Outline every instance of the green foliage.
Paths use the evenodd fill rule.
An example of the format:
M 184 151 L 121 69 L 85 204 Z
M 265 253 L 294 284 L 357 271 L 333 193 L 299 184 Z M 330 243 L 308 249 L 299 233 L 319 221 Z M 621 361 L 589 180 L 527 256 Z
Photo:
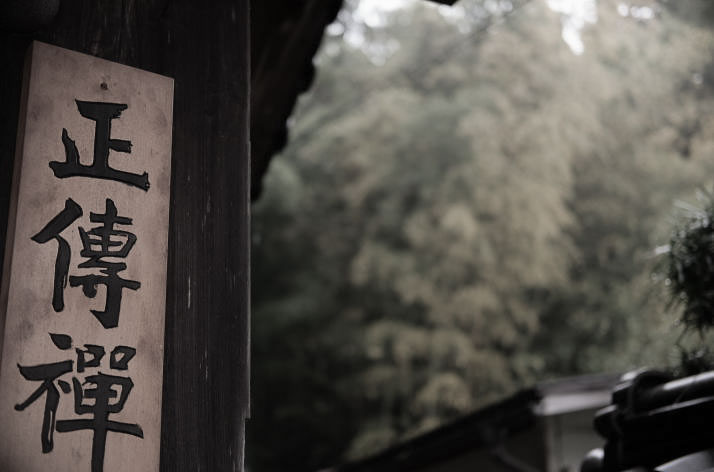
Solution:
M 671 233 L 669 244 L 660 248 L 663 258 L 660 269 L 661 276 L 669 296 L 669 308 L 680 315 L 679 321 L 681 332 L 677 345 L 681 361 L 673 369 L 677 375 L 694 375 L 714 368 L 714 352 L 711 347 L 712 335 L 711 329 L 714 325 L 714 291 L 711 286 L 714 281 L 714 225 L 714 194 L 710 191 L 703 190 L 697 193 L 698 204 L 694 205 L 680 202 L 678 215 Z
M 683 207 L 685 214 L 672 233 L 670 240 L 667 262 L 666 280 L 670 290 L 673 304 L 682 306 L 682 322 L 686 328 L 692 328 L 702 332 L 714 326 L 714 196 L 709 193 L 701 193 L 701 207 L 687 205 Z
M 661 299 L 656 296 L 653 249 L 666 238 L 673 201 L 688 197 L 714 173 L 714 35 L 686 15 L 702 6 L 701 0 L 678 1 L 676 14 L 652 1 L 658 16 L 647 21 L 619 14 L 617 0 L 598 1 L 598 22 L 582 31 L 585 52 L 578 57 L 561 41 L 561 18 L 542 1 L 514 2 L 514 12 L 487 9 L 502 3 L 461 0 L 465 13 L 459 18 L 420 3 L 386 16 L 383 26 L 369 28 L 347 12 L 341 16 L 348 32 L 361 31 L 362 44 L 338 36 L 326 38 L 315 87 L 301 103 L 291 130 L 291 146 L 271 164 L 264 197 L 254 206 L 253 267 L 253 406 L 247 453 L 253 471 L 310 470 L 368 454 L 478 408 L 537 380 L 553 376 L 667 363 L 676 335 Z

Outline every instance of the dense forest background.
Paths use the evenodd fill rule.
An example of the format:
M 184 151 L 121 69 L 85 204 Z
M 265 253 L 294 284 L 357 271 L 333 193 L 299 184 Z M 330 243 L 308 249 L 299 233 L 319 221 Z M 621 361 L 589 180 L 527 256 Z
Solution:
M 671 365 L 678 333 L 662 292 L 667 282 L 658 269 L 658 249 L 667 244 L 676 206 L 693 201 L 696 189 L 709 187 L 714 178 L 714 9 L 707 0 L 638 0 L 634 3 L 611 0 L 461 0 L 455 8 L 439 7 L 423 2 L 403 2 L 393 12 L 348 2 L 337 23 L 330 26 L 318 59 L 318 78 L 292 118 L 290 146 L 271 164 L 263 195 L 253 208 L 253 402 L 247 450 L 249 471 L 308 471 L 368 454 L 469 412 L 541 379 L 590 372 L 616 372 L 643 365 Z

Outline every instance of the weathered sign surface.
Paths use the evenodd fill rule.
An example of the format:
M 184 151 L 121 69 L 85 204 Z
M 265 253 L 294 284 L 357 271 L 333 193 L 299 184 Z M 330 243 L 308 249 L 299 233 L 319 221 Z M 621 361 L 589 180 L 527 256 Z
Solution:
M 4 472 L 138 472 L 159 470 L 162 378 L 173 93 L 172 79 L 35 41 L 29 54 L 20 124 L 0 302 L 0 470 Z

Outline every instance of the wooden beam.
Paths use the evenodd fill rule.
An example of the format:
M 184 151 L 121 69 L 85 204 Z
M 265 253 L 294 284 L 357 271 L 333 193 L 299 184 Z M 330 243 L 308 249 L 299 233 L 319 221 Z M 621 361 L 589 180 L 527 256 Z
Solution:
M 253 4 L 251 8 L 252 28 L 252 112 L 251 116 L 252 160 L 252 195 L 254 199 L 260 195 L 262 179 L 273 155 L 281 151 L 287 143 L 288 137 L 287 122 L 300 95 L 310 87 L 315 74 L 313 59 L 322 40 L 326 26 L 335 20 L 342 5 L 342 0 L 305 0 L 286 2 L 264 0 Z

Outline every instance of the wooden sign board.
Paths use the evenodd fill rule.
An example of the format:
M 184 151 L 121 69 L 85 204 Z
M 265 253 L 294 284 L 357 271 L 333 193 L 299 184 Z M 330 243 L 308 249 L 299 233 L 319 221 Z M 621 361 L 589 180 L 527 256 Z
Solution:
M 0 303 L 0 386 L 0 470 L 4 472 L 157 472 L 159 461 L 168 226 L 173 93 L 172 79 L 35 41 L 29 54 L 21 111 Z

